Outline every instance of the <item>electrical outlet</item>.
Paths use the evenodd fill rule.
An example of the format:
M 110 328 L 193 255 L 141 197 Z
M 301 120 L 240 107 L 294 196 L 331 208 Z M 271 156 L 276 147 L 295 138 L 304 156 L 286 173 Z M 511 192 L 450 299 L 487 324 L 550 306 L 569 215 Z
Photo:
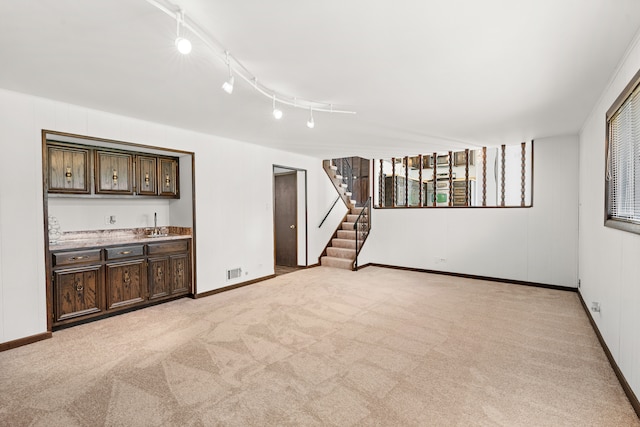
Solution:
M 108 215 L 104 217 L 104 224 L 106 225 L 110 225 L 111 223 L 111 217 Z

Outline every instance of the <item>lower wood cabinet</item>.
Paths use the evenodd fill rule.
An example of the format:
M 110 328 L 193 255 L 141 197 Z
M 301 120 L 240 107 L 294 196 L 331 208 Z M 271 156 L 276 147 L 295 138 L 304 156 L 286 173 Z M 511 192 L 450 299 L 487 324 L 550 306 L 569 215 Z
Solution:
M 137 303 L 144 301 L 146 296 L 145 287 L 145 258 L 124 262 L 110 263 L 106 264 L 107 309 L 112 309 Z
M 188 245 L 186 241 L 174 241 L 170 242 L 153 244 L 148 245 L 148 263 L 149 267 L 148 274 L 149 279 L 150 299 L 171 295 L 175 295 L 188 292 L 191 284 L 191 277 L 189 267 L 189 259 Z
M 101 273 L 102 265 L 93 265 L 76 268 L 67 268 L 59 270 L 54 273 L 55 289 L 55 321 L 62 321 L 68 319 L 95 313 L 102 312 L 101 293 Z
M 189 292 L 191 285 L 190 263 L 189 254 L 185 252 L 185 254 L 172 255 L 170 258 L 171 286 L 171 294 L 187 293 Z
M 149 277 L 149 298 L 154 299 L 170 295 L 169 264 L 169 260 L 167 256 L 162 258 L 149 258 L 148 265 L 149 269 L 148 271 Z
M 51 255 L 54 304 L 53 305 L 53 325 L 59 326 L 82 321 L 132 307 L 142 306 L 187 294 L 192 290 L 190 246 L 188 240 L 171 240 L 162 242 L 101 248 L 91 248 L 79 250 L 53 251 Z

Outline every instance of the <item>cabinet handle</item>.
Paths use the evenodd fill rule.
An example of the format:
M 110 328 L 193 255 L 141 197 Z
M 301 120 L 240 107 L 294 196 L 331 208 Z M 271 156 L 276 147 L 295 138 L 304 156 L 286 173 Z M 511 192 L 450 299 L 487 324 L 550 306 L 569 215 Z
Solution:
M 75 284 L 75 288 L 77 292 L 79 292 L 83 291 L 84 288 L 81 282 L 79 281 L 78 280 Z
M 145 173 L 145 177 L 144 180 L 146 187 L 149 187 L 150 183 L 150 178 L 149 173 Z
M 119 252 L 119 254 L 124 255 L 132 253 L 132 251 L 123 251 Z
M 71 167 L 68 167 L 67 165 L 66 170 L 65 177 L 67 178 L 67 182 L 70 182 L 72 177 Z
M 113 173 L 112 178 L 114 186 L 115 185 L 117 185 L 118 178 L 118 174 L 117 170 L 113 169 Z
M 171 178 L 170 180 L 170 175 L 168 174 L 166 174 L 165 179 L 165 186 L 168 187 L 170 186 Z
M 84 256 L 76 256 L 78 257 L 73 257 L 69 258 L 71 261 L 80 260 L 88 257 Z
M 131 280 L 130 275 L 128 270 L 125 270 L 123 274 L 123 280 L 125 284 L 129 285 L 131 282 Z
M 158 267 L 157 272 L 158 277 L 161 278 L 163 273 L 162 272 L 162 268 L 160 267 Z

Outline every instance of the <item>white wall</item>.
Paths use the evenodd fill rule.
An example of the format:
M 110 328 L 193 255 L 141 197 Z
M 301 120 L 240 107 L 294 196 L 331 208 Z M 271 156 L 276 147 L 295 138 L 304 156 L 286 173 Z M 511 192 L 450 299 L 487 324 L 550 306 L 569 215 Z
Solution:
M 640 46 L 637 36 L 582 129 L 580 136 L 580 211 L 579 276 L 581 280 L 580 292 L 588 306 L 595 301 L 601 303 L 601 313 L 591 313 L 620 369 L 636 395 L 640 396 L 640 314 L 640 235 L 604 227 L 605 126 L 606 111 L 640 68 Z
M 372 215 L 372 232 L 361 252 L 359 260 L 360 266 L 369 262 L 416 268 L 452 272 L 573 287 L 577 287 L 578 193 L 578 136 L 543 138 L 534 142 L 534 199 L 532 208 L 462 208 L 374 209 Z
M 336 194 L 322 167 L 321 160 L 240 142 L 156 124 L 8 91 L 0 90 L 0 148 L 3 153 L 0 164 L 0 342 L 6 342 L 46 331 L 46 327 L 41 130 L 45 129 L 187 151 L 195 153 L 196 209 L 196 259 L 198 293 L 205 292 L 239 282 L 272 274 L 274 261 L 273 244 L 272 165 L 279 164 L 307 170 L 309 224 L 318 224 Z M 339 221 L 332 217 L 331 222 L 320 228 L 309 226 L 309 259 L 311 264 L 319 256 Z M 230 283 L 225 280 L 226 269 L 240 267 L 246 275 Z M 238 164 L 242 165 L 243 173 L 238 173 Z
M 115 229 L 145 227 L 152 227 L 154 223 L 154 213 L 157 213 L 158 226 L 175 225 L 171 220 L 169 200 L 136 198 L 137 199 L 96 199 L 64 197 L 66 198 L 49 197 L 49 216 L 54 216 L 58 219 L 62 232 L 90 230 Z M 116 216 L 116 224 L 106 224 L 104 216 Z

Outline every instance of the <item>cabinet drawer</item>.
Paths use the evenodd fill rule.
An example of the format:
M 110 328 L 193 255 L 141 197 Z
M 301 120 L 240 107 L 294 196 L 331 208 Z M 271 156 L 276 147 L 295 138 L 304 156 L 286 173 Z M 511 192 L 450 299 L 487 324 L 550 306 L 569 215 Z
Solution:
M 180 252 L 186 252 L 188 249 L 188 240 L 179 240 L 177 241 L 172 241 L 168 242 L 158 243 L 149 244 L 147 248 L 148 255 L 152 255 L 169 253 Z
M 136 245 L 134 246 L 128 246 L 109 248 L 106 249 L 106 259 L 110 260 L 140 256 L 144 255 L 144 245 Z
M 69 265 L 92 262 L 101 262 L 101 249 L 93 249 L 91 250 L 75 251 L 65 252 L 61 252 L 53 253 L 53 265 L 56 266 L 65 265 Z

